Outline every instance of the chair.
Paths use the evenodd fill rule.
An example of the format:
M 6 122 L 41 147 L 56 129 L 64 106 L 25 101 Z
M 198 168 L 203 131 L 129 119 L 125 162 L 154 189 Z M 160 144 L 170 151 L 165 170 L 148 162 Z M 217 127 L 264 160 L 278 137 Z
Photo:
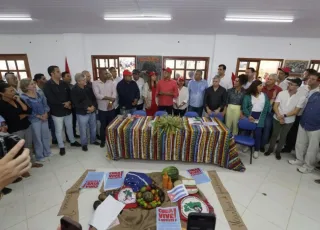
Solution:
M 224 118 L 222 114 L 220 113 L 217 114 L 213 113 L 209 116 L 212 117 L 214 117 L 218 119 L 223 122 L 224 122 Z
M 186 112 L 184 116 L 187 117 L 191 117 L 189 118 L 195 117 L 199 117 L 198 113 L 193 111 L 190 111 Z
M 253 148 L 255 144 L 255 140 L 254 138 L 250 136 L 240 135 L 235 135 L 234 138 L 236 143 L 239 144 L 249 147 L 250 147 L 251 152 L 250 159 L 250 164 L 252 164 L 253 150 Z M 254 131 L 256 128 L 256 123 L 250 122 L 248 118 L 244 118 L 239 120 L 238 125 L 239 129 L 251 131 Z
M 143 110 L 138 110 L 134 112 L 133 115 L 143 116 L 147 116 L 146 112 Z
M 165 111 L 157 111 L 154 116 L 159 116 L 159 117 L 168 115 L 169 114 Z

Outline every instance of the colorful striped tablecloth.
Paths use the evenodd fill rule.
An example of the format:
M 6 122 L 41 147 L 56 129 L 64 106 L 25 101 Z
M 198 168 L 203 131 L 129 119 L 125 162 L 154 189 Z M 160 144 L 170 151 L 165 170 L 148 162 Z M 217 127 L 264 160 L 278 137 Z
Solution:
M 153 133 L 153 128 L 151 124 L 153 117 L 137 117 L 124 118 L 118 115 L 107 128 L 106 135 L 107 157 L 114 160 L 122 158 L 131 159 L 135 159 L 175 161 L 198 162 L 213 164 L 229 169 L 243 172 L 245 168 L 239 157 L 234 140 L 228 128 L 220 120 L 213 118 L 202 118 L 203 121 L 208 122 L 214 121 L 219 124 L 216 126 L 190 125 L 186 117 L 182 117 L 184 128 L 176 132 L 176 134 L 169 136 L 164 133 L 158 132 L 155 136 Z

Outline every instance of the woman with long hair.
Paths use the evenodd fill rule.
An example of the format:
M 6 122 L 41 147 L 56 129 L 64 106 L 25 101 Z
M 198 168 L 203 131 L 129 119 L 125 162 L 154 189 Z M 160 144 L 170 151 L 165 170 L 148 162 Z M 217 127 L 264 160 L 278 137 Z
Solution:
M 50 143 L 50 133 L 48 123 L 48 116 L 49 108 L 45 96 L 37 92 L 36 85 L 31 79 L 22 79 L 20 82 L 20 87 L 22 92 L 21 96 L 30 108 L 32 108 L 32 114 L 28 116 L 31 123 L 32 137 L 35 150 L 36 161 L 41 162 L 45 161 L 47 157 L 51 156 Z
M 270 103 L 267 95 L 262 92 L 263 86 L 261 80 L 255 80 L 250 86 L 247 90 L 243 100 L 242 107 L 242 111 L 244 116 L 248 118 L 250 122 L 253 122 L 257 124 L 256 130 L 254 131 L 255 145 L 255 149 L 253 157 L 256 159 L 259 157 L 260 145 L 261 147 L 262 132 L 267 114 L 270 109 Z
M 148 116 L 154 116 L 158 109 L 157 102 L 156 91 L 157 81 L 157 77 L 155 72 L 149 72 L 148 75 L 148 81 L 144 84 L 143 89 L 143 95 L 145 107 L 147 115 Z

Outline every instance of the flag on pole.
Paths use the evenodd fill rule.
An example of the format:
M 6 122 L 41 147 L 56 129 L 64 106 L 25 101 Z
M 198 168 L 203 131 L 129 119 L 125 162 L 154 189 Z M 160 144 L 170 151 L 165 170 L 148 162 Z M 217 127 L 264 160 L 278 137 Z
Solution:
M 65 59 L 65 72 L 66 72 L 70 73 L 69 64 L 68 66 L 67 56 Z

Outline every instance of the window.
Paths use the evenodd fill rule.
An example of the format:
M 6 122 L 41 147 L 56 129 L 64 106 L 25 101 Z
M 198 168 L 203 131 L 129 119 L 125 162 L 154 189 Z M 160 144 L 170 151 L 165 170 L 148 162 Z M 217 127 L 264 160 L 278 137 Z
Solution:
M 136 56 L 130 56 L 122 55 L 124 56 L 106 55 L 92 55 L 93 78 L 96 81 L 99 77 L 99 70 L 102 69 L 106 69 L 111 67 L 115 67 L 117 69 L 118 75 L 118 76 L 122 77 L 122 72 L 126 69 L 132 71 L 135 67 L 136 60 Z
M 194 74 L 196 69 L 197 70 L 202 70 L 204 79 L 207 79 L 208 73 L 209 62 L 209 58 L 207 57 L 163 57 L 164 63 L 164 68 L 170 67 L 173 71 L 172 75 L 174 79 L 176 79 L 183 76 L 187 84 L 189 80 L 193 79 Z
M 0 75 L 3 80 L 5 76 L 5 73 L 10 72 L 12 72 L 17 76 L 19 80 L 26 78 L 31 78 L 30 68 L 29 66 L 28 59 L 26 54 L 0 54 Z
M 261 77 L 263 81 L 269 74 L 273 73 L 277 73 L 278 69 L 282 66 L 283 60 L 284 59 L 268 59 L 248 58 L 238 58 L 237 62 L 236 75 L 244 74 L 246 69 L 249 68 L 253 68 L 255 69 L 257 73 L 256 77 Z
M 309 68 L 316 70 L 318 72 L 320 72 L 320 60 L 311 60 L 310 63 L 310 67 Z

